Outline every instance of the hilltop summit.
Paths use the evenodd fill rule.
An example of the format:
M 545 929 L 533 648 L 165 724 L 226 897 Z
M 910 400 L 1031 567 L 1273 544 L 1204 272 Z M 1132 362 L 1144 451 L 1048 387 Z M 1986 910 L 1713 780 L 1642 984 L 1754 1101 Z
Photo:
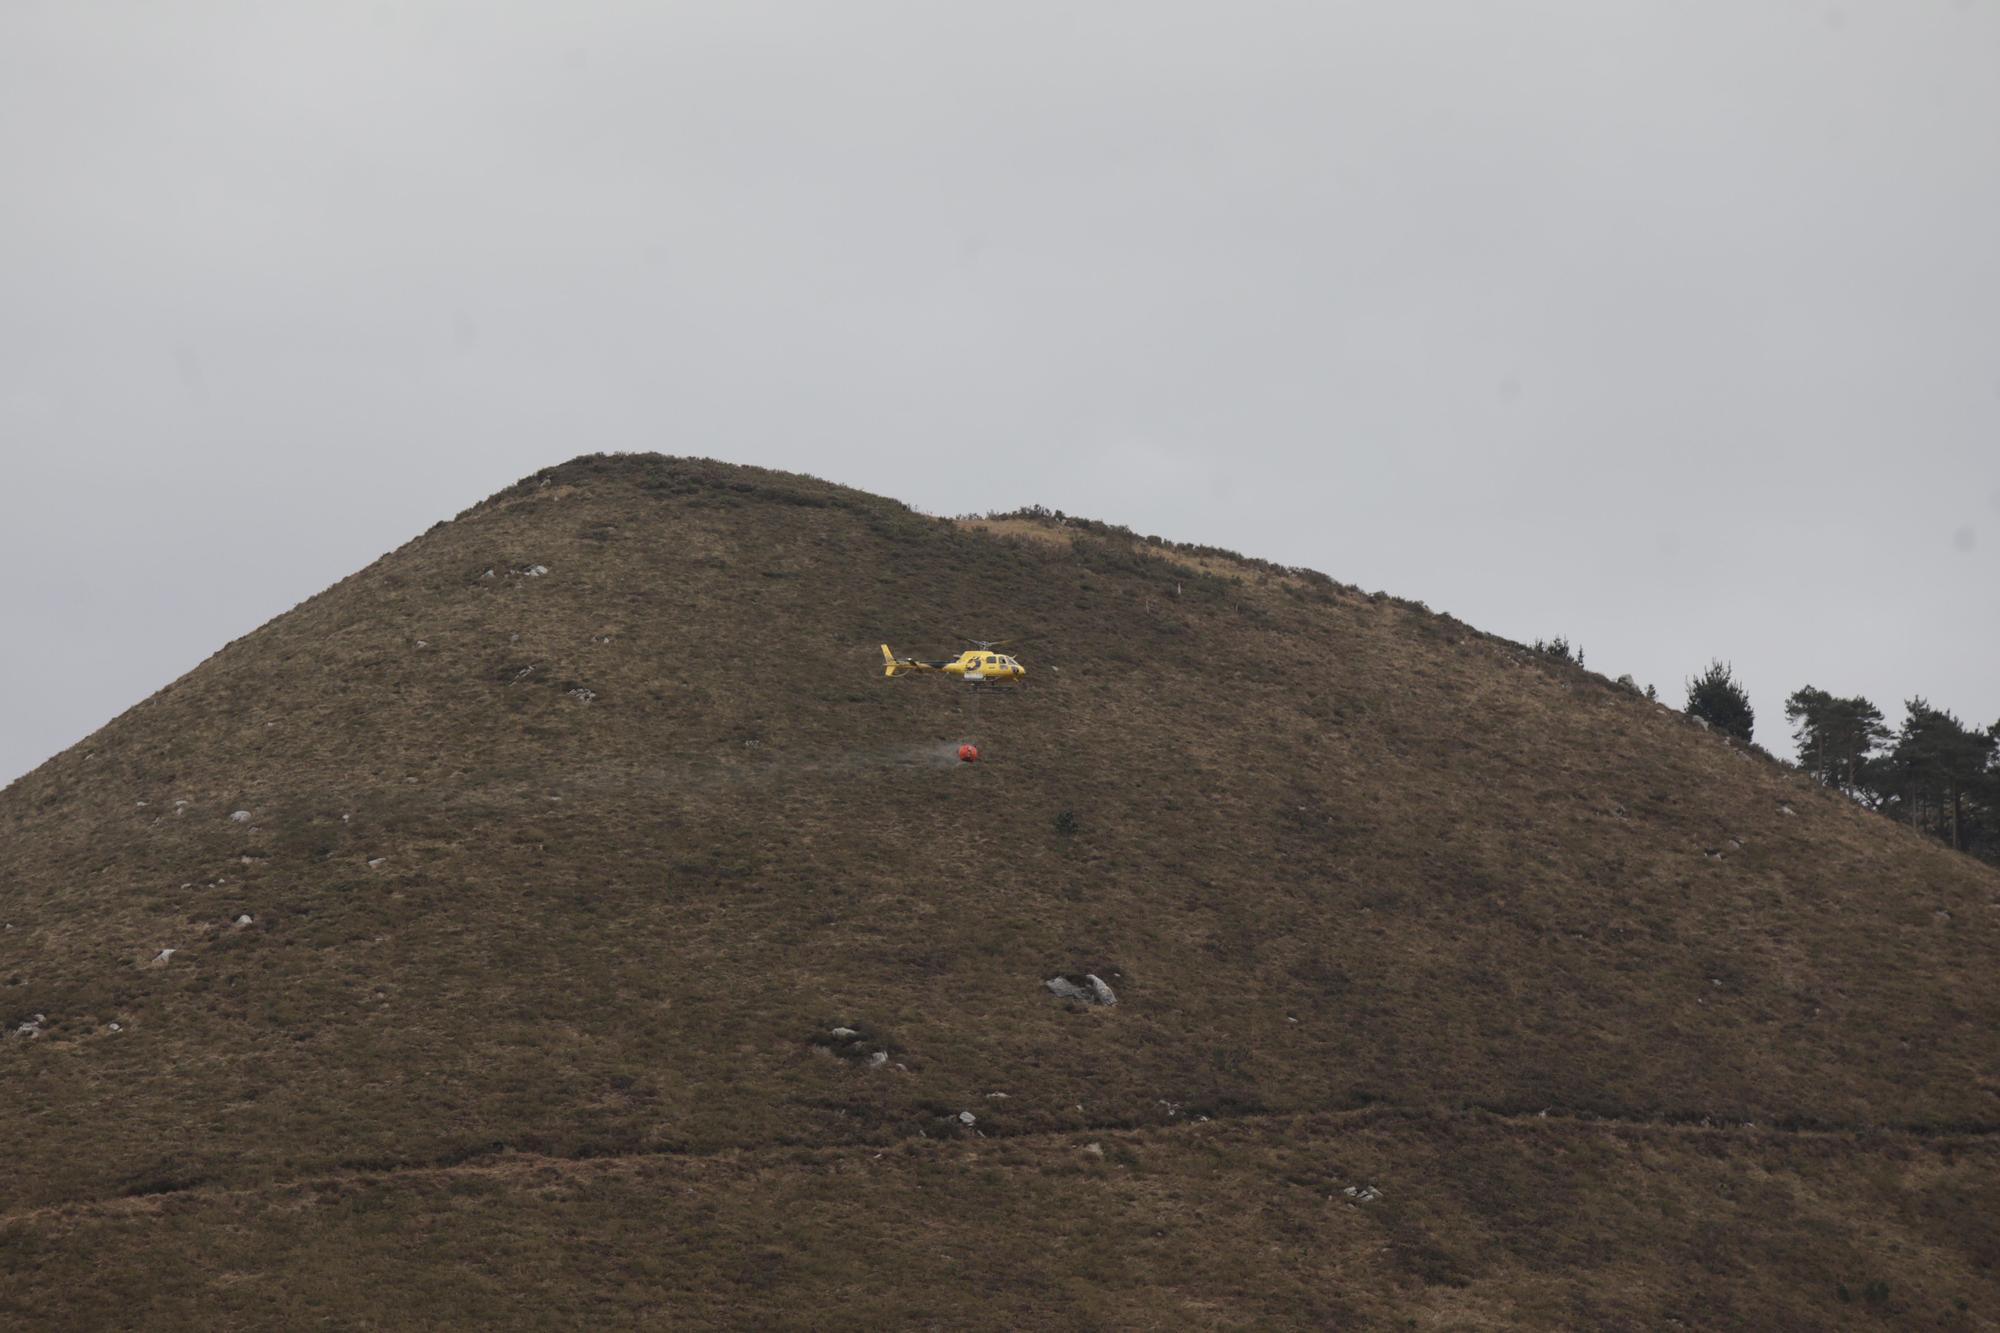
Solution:
M 0 1314 L 28 1321 L 1018 1323 L 1060 1316 L 1109 1325 L 1458 1321 L 1486 1327 L 1838 1324 L 1862 1308 L 1969 1328 L 2000 1319 L 2000 1225 L 1994 1214 L 2000 878 L 1607 681 L 1411 604 L 1309 573 L 1049 515 L 951 521 L 811 477 L 639 454 L 580 458 L 526 478 L 268 623 L 0 794 L 0 1105 L 8 1172 L 0 1198 Z M 944 678 L 883 679 L 879 649 L 955 652 L 965 634 L 1018 640 L 1028 688 L 978 693 Z

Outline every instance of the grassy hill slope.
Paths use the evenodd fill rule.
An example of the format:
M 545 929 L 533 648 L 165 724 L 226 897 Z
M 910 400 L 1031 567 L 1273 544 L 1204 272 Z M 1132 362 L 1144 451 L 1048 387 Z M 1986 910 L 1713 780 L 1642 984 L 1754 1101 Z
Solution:
M 1045 521 L 962 525 L 800 476 L 651 456 L 580 459 L 528 479 L 274 620 L 0 795 L 0 1021 L 0 1101 L 9 1171 L 0 1193 L 0 1316 L 238 1320 L 598 1317 L 1008 1323 L 1066 1313 L 1113 1324 L 1399 1319 L 1490 1324 L 1842 1321 L 1852 1310 L 1977 1326 L 2000 1313 L 1993 1129 L 2000 1120 L 2000 878 L 1602 681 L 1413 606 L 1311 577 Z M 962 634 L 1023 636 L 1029 689 L 980 697 L 945 679 L 881 679 L 878 644 L 942 653 Z M 1055 1000 L 1042 982 L 1089 971 L 1117 989 L 1109 1009 Z M 977 766 L 944 757 L 961 738 L 981 744 Z

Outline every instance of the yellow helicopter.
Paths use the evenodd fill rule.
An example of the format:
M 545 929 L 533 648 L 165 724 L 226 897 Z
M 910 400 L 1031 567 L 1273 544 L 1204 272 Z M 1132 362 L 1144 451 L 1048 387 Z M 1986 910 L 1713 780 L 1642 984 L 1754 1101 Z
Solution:
M 896 657 L 886 643 L 881 648 L 887 678 L 909 673 L 936 672 L 956 676 L 976 686 L 1022 681 L 1028 672 L 1013 657 L 992 651 L 1007 641 L 968 640 L 976 646 L 960 653 L 955 659 L 923 660 Z

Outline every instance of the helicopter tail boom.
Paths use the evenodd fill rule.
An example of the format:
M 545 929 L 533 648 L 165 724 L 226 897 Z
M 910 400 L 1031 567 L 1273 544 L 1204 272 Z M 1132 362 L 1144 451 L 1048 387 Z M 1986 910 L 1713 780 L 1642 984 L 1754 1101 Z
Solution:
M 887 644 L 882 644 L 881 648 L 884 664 L 884 676 L 894 677 L 907 672 L 941 671 L 950 663 L 943 661 L 920 661 L 915 659 L 897 658 Z

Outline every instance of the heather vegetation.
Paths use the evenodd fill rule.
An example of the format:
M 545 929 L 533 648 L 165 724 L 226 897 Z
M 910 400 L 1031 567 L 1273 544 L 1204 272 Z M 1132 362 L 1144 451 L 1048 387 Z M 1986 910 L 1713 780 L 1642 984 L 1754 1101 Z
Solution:
M 949 521 L 809 477 L 653 456 L 582 458 L 524 479 L 248 635 L 0 794 L 1 1324 L 760 1326 L 1842 1327 L 1861 1315 L 1944 1328 L 1987 1327 L 2000 1312 L 2000 1082 L 1994 1081 L 2000 874 L 1821 783 L 1869 764 L 1830 729 L 1809 777 L 1579 666 L 1320 576 L 1039 512 Z M 1023 640 L 1024 693 L 881 675 L 879 645 L 942 653 L 967 634 Z M 1911 747 L 1903 799 L 1974 840 L 1975 791 Z M 1048 986 L 1098 977 L 1115 1004 Z

